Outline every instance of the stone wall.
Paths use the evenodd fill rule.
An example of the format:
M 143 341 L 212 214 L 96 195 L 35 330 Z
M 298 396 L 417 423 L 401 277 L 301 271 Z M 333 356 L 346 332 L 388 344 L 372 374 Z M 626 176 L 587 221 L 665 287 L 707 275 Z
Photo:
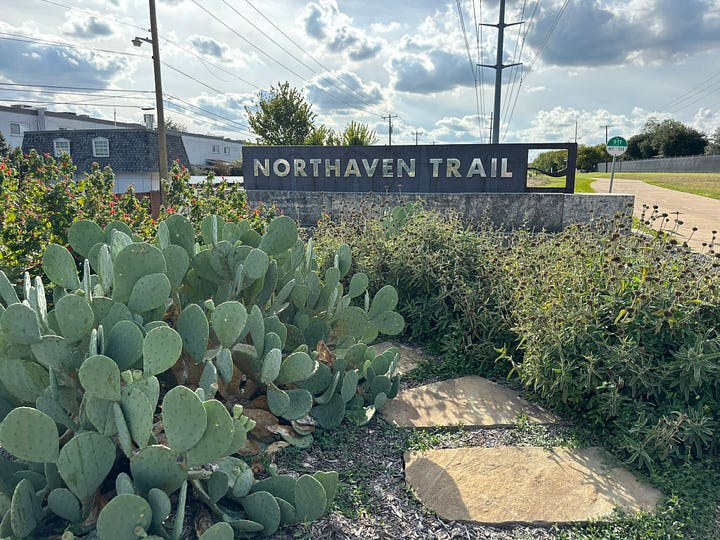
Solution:
M 633 195 L 595 194 L 533 193 L 419 194 L 387 194 L 272 191 L 250 190 L 247 195 L 250 203 L 276 204 L 288 216 L 296 220 L 304 227 L 314 226 L 323 215 L 327 214 L 334 219 L 350 218 L 355 213 L 377 216 L 396 205 L 420 199 L 429 207 L 442 212 L 457 212 L 468 223 L 490 222 L 508 229 L 521 228 L 536 230 L 558 231 L 573 223 L 583 223 L 602 217 L 612 217 L 619 212 L 631 216 L 634 199 Z
M 619 172 L 687 172 L 710 173 L 720 173 L 720 155 L 698 155 L 685 157 L 665 158 L 627 161 L 623 160 L 616 161 L 616 174 Z M 597 171 L 605 172 L 607 167 L 607 172 L 611 171 L 612 163 L 598 163 Z

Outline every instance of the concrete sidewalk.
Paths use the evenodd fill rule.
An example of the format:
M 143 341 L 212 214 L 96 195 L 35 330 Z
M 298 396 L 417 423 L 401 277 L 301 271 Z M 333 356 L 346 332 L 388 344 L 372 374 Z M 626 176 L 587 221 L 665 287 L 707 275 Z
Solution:
M 720 200 L 705 197 L 654 186 L 638 180 L 615 178 L 613 186 L 613 194 L 631 194 L 635 196 L 634 216 L 641 219 L 644 204 L 650 208 L 645 211 L 645 220 L 650 219 L 653 205 L 657 205 L 659 214 L 667 213 L 669 220 L 663 225 L 661 229 L 672 231 L 675 227 L 676 218 L 684 223 L 677 228 L 677 237 L 680 242 L 687 241 L 694 250 L 708 252 L 709 246 L 702 246 L 703 241 L 709 245 L 712 240 L 713 235 L 712 231 L 720 231 Z M 609 179 L 598 179 L 590 186 L 598 193 L 608 193 L 609 185 Z M 714 251 L 720 251 L 720 236 L 719 234 L 714 246 Z M 656 229 L 660 228 L 662 219 L 653 221 L 652 227 Z M 693 232 L 692 227 L 697 227 L 697 231 Z

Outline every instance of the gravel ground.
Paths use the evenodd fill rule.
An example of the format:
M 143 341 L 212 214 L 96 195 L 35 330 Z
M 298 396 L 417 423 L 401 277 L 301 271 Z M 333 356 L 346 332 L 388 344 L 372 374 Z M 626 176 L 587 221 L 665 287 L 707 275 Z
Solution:
M 344 427 L 341 434 L 319 438 L 311 449 L 300 451 L 286 451 L 276 459 L 280 473 L 309 473 L 319 470 L 337 470 L 340 476 L 340 484 L 334 508 L 327 516 L 307 526 L 288 528 L 270 537 L 276 539 L 306 538 L 321 539 L 550 539 L 556 536 L 547 528 L 524 526 L 501 528 L 457 521 L 445 521 L 424 508 L 407 489 L 404 478 L 403 452 L 408 446 L 442 448 L 462 446 L 480 446 L 489 447 L 522 444 L 526 435 L 512 429 L 461 430 L 453 433 L 434 431 L 420 433 L 392 427 L 378 417 L 363 428 Z

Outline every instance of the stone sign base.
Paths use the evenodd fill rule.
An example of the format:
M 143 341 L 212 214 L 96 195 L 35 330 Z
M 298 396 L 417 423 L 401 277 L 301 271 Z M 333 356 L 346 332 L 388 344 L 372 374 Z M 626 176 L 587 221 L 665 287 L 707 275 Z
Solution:
M 488 222 L 507 229 L 543 230 L 557 232 L 574 223 L 585 223 L 605 217 L 611 218 L 620 213 L 631 218 L 634 201 L 633 195 L 599 194 L 526 193 L 374 193 L 318 192 L 248 190 L 248 198 L 251 204 L 277 204 L 287 216 L 297 220 L 303 227 L 313 227 L 325 214 L 336 220 L 352 217 L 353 213 L 360 212 L 366 216 L 377 216 L 397 205 L 417 200 L 423 200 L 427 207 L 443 213 L 455 213 L 468 223 L 478 224 Z

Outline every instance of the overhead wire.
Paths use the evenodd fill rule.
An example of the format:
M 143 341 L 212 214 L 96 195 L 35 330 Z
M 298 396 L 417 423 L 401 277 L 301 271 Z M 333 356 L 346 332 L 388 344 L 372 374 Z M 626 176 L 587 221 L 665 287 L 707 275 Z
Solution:
M 225 0 L 221 1 L 230 8 L 230 9 L 253 27 L 264 37 L 269 40 L 296 61 L 311 72 L 314 75 L 319 75 L 315 69 L 289 51 L 251 21 Z M 315 86 L 318 90 L 324 93 L 333 99 L 342 103 L 352 108 L 359 108 L 373 114 L 382 115 L 382 112 L 372 111 L 368 110 L 366 105 L 363 101 L 359 101 L 364 107 L 359 107 L 333 94 L 326 89 L 319 86 Z M 295 75 L 305 82 L 309 82 L 307 78 L 292 70 L 265 51 L 252 43 L 254 48 Z M 325 81 L 343 94 L 357 101 L 358 98 L 350 94 L 336 84 L 332 79 L 329 70 L 326 70 L 329 74 L 322 77 Z M 206 9 L 199 6 L 195 0 L 190 0 L 217 20 L 222 23 Z
M 506 85 L 501 114 L 502 119 L 501 124 L 505 122 L 510 107 L 508 106 L 509 98 L 513 95 L 518 73 L 522 67 L 520 63 L 521 58 L 519 52 L 522 33 L 522 25 L 518 25 L 518 35 L 515 41 L 515 46 L 511 62 L 511 64 L 518 64 L 511 67 L 510 84 Z M 521 10 L 520 21 L 523 21 L 527 2 L 527 0 L 523 0 L 523 4 Z
M 236 35 L 236 36 L 266 57 L 290 73 L 302 80 L 307 81 L 305 77 L 278 60 L 243 36 L 238 32 L 209 10 L 197 2 L 197 0 L 189 0 L 216 21 Z M 318 90 L 339 101 L 341 101 L 352 108 L 354 108 L 354 105 L 344 101 L 333 95 L 323 88 L 318 87 Z
M 474 25 L 476 38 L 477 58 L 476 64 L 474 67 L 476 74 L 479 70 L 479 82 L 477 76 L 475 77 L 476 85 L 475 91 L 476 93 L 476 109 L 478 106 L 477 102 L 479 99 L 479 109 L 480 111 L 478 119 L 481 141 L 483 137 L 482 132 L 482 122 L 485 117 L 484 86 L 483 70 L 477 65 L 482 63 L 481 46 L 482 0 L 479 0 L 480 8 L 480 19 L 478 22 L 478 17 L 475 0 L 472 0 Z
M 333 71 L 326 66 L 293 39 L 270 19 L 249 0 L 243 0 L 256 12 L 275 29 L 279 32 L 291 43 L 300 50 L 303 54 L 314 62 L 327 73 L 331 73 Z M 368 98 L 338 77 L 336 74 L 334 78 L 346 87 L 361 100 L 369 106 L 373 105 L 367 102 Z M 384 114 L 384 111 L 380 113 L 380 115 Z
M 542 43 L 541 47 L 537 50 L 535 55 L 523 75 L 520 79 L 517 90 L 505 129 L 505 137 L 506 135 L 515 110 L 520 91 L 520 88 L 527 77 L 532 71 L 535 64 L 544 50 L 560 20 L 570 0 L 565 0 L 554 20 Z M 539 0 L 531 17 L 531 23 L 534 18 L 539 4 Z M 531 24 L 529 24 L 526 31 L 529 32 L 531 28 Z
M 661 106 L 657 112 L 661 112 L 671 110 L 681 102 L 695 96 L 693 94 L 705 93 L 702 98 L 711 93 L 718 89 L 713 87 L 720 84 L 720 80 L 708 85 L 712 80 L 720 77 L 720 70 L 709 77 L 705 79 L 685 92 Z M 706 86 L 706 89 L 701 87 Z
M 478 90 L 477 69 L 472 60 L 472 56 L 470 50 L 470 45 L 468 37 L 462 9 L 461 0 L 456 0 L 457 9 L 461 28 L 465 44 L 465 46 L 470 67 L 473 78 L 475 91 L 478 126 L 478 133 L 479 137 L 482 137 L 482 126 L 480 118 L 480 112 Z

